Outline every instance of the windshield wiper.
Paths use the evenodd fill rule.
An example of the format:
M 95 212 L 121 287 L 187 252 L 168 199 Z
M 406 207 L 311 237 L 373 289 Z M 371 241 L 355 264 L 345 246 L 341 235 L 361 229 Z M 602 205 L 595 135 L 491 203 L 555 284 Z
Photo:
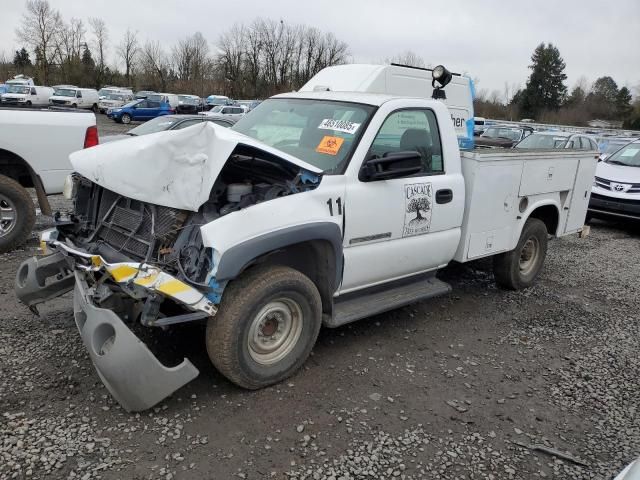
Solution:
M 627 166 L 634 166 L 629 164 L 615 160 L 607 160 L 607 163 L 618 165 Z

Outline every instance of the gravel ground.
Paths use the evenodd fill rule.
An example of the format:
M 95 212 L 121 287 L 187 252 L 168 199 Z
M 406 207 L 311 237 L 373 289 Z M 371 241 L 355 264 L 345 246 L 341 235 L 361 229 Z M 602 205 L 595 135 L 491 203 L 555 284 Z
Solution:
M 640 228 L 594 222 L 588 239 L 572 237 L 551 241 L 546 267 L 536 286 L 523 292 L 496 290 L 488 262 L 451 266 L 438 275 L 455 287 L 451 295 L 426 301 L 334 330 L 323 330 L 306 366 L 287 382 L 255 392 L 241 391 L 218 374 L 208 361 L 201 326 L 186 325 L 166 331 L 137 331 L 168 364 L 177 364 L 186 354 L 202 374 L 153 410 L 138 414 L 127 414 L 113 401 L 92 367 L 73 321 L 69 295 L 42 306 L 39 319 L 15 301 L 12 282 L 19 262 L 36 253 L 35 237 L 22 249 L 0 257 L 0 479 L 21 478 L 132 479 L 479 479 L 609 479 L 640 453 L 638 328 L 640 321 Z M 66 208 L 63 199 L 53 198 L 54 208 Z M 47 219 L 39 216 L 38 229 L 47 225 Z

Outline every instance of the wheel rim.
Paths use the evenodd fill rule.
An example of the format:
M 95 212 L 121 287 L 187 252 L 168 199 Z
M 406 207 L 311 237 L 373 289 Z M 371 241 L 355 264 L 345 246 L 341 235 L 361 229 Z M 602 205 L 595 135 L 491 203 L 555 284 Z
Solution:
M 538 239 L 534 237 L 530 237 L 525 243 L 522 248 L 520 255 L 519 266 L 521 274 L 525 276 L 530 274 L 535 269 L 540 253 L 540 245 Z
M 17 211 L 13 202 L 9 198 L 4 195 L 0 194 L 0 237 L 8 235 L 14 228 L 17 220 Z
M 130 117 L 127 115 L 123 115 L 122 118 L 122 122 L 125 124 L 129 124 L 130 122 Z
M 302 330 L 302 310 L 298 303 L 288 298 L 281 298 L 269 302 L 262 308 L 254 318 L 249 329 L 248 342 L 248 348 L 251 358 L 257 363 L 263 365 L 272 365 L 280 361 L 292 351 L 299 340 Z

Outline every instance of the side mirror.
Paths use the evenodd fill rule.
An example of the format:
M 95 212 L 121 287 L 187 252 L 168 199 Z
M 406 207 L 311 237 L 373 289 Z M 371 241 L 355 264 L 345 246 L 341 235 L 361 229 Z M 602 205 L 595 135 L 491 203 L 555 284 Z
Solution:
M 385 180 L 409 176 L 421 172 L 423 167 L 422 162 L 422 156 L 416 151 L 404 151 L 400 152 L 385 153 L 381 158 L 371 158 L 366 161 L 361 168 L 359 176 L 361 181 L 370 181 Z

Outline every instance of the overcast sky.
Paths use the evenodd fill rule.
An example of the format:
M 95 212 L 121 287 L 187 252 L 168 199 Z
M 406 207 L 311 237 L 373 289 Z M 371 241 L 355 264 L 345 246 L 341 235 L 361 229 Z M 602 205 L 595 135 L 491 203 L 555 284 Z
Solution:
M 109 59 L 111 63 L 117 62 L 114 48 L 128 27 L 137 30 L 141 39 L 159 40 L 167 49 L 180 38 L 200 30 L 213 48 L 220 34 L 236 22 L 250 23 L 257 16 L 310 25 L 332 33 L 349 44 L 353 62 L 374 62 L 411 49 L 433 65 L 443 63 L 452 71 L 465 72 L 479 80 L 479 89 L 504 91 L 505 83 L 523 86 L 529 73 L 530 55 L 540 42 L 551 42 L 557 46 L 566 63 L 567 83 L 570 89 L 582 75 L 590 81 L 607 74 L 621 86 L 640 87 L 640 0 L 617 0 L 609 2 L 594 0 L 537 0 L 528 2 L 500 0 L 384 0 L 267 0 L 90 0 L 50 0 L 51 5 L 59 10 L 65 20 L 75 17 L 85 20 L 92 15 L 104 19 L 109 29 L 111 48 Z M 0 12 L 0 51 L 12 56 L 19 44 L 14 31 L 24 11 L 24 1 L 4 0 Z

